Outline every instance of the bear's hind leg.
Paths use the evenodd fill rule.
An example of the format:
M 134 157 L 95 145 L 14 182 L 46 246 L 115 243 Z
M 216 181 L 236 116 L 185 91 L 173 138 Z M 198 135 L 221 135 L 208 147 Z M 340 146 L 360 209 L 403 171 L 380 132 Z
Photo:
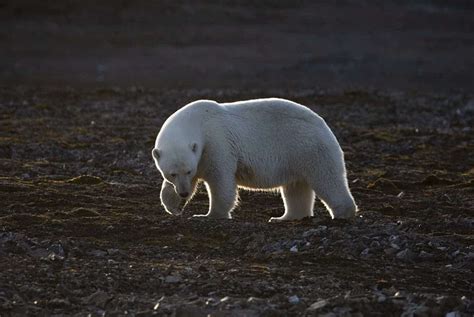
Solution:
M 287 220 L 295 220 L 313 216 L 313 210 L 314 204 L 315 194 L 313 190 L 310 186 L 305 183 L 292 183 L 281 187 L 281 192 L 285 207 L 285 212 L 283 216 L 279 217 L 273 217 L 268 221 L 273 222 Z

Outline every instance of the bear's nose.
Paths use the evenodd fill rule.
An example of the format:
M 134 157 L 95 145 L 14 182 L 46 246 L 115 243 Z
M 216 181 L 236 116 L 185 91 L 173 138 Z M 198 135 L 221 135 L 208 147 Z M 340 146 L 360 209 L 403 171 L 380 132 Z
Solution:
M 186 198 L 187 197 L 189 193 L 187 192 L 184 192 L 180 193 L 180 196 L 184 198 Z

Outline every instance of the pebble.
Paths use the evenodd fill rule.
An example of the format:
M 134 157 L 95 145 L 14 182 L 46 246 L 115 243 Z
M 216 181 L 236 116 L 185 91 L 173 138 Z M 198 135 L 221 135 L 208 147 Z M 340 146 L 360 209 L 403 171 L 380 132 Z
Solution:
M 428 259 L 433 257 L 433 254 L 428 252 L 422 251 L 421 251 L 419 255 L 420 258 Z
M 64 257 L 58 255 L 54 253 L 50 253 L 47 257 L 48 260 L 53 261 L 59 261 L 64 260 Z
M 258 304 L 264 302 L 264 300 L 260 298 L 254 297 L 249 297 L 247 300 L 248 303 L 251 304 Z
M 311 229 L 307 231 L 306 231 L 302 234 L 303 238 L 305 238 L 309 237 L 313 235 L 319 234 L 327 230 L 327 226 L 319 226 L 316 228 Z
M 392 255 L 396 253 L 399 250 L 394 248 L 390 247 L 392 248 L 388 248 L 384 249 L 384 253 L 388 255 Z
M 396 256 L 397 258 L 402 260 L 409 261 L 413 260 L 415 258 L 415 254 L 410 250 L 408 249 L 404 249 L 396 254 Z
M 370 255 L 370 250 L 369 248 L 365 248 L 360 254 L 362 257 L 366 257 Z
M 306 310 L 310 311 L 314 311 L 324 307 L 328 304 L 328 301 L 326 300 L 321 300 L 316 302 L 315 301 L 312 305 L 311 303 L 310 307 Z
M 391 243 L 390 246 L 395 249 L 399 250 L 400 248 L 401 247 L 394 243 Z
M 114 248 L 111 248 L 107 249 L 108 256 L 109 255 L 115 255 L 119 253 L 121 251 L 118 249 Z
M 401 238 L 397 235 L 392 235 L 389 237 L 389 241 L 394 243 L 399 241 L 400 239 Z
M 95 305 L 104 308 L 105 304 L 112 298 L 106 292 L 99 290 L 94 293 L 88 296 L 83 299 L 85 304 L 91 305 Z
M 370 243 L 370 247 L 373 248 L 377 248 L 381 246 L 380 242 L 376 241 L 373 241 Z
M 102 250 L 91 250 L 93 251 L 88 252 L 92 255 L 96 257 L 103 257 L 107 255 L 107 252 Z
M 172 283 L 170 284 L 177 283 L 178 283 L 182 281 L 182 278 L 179 276 L 174 275 L 170 275 L 166 277 L 165 280 L 166 283 Z
M 70 305 L 70 303 L 68 299 L 56 298 L 54 298 L 48 302 L 49 305 L 56 308 L 61 308 L 66 307 Z
M 162 296 L 155 304 L 153 309 L 155 310 L 159 309 L 160 306 L 162 301 L 165 299 L 165 296 Z
M 61 243 L 54 243 L 56 244 L 52 244 L 49 248 L 48 246 L 48 251 L 50 251 L 55 254 L 58 258 L 62 258 L 62 260 L 65 256 L 65 252 L 63 246 L 62 247 Z
M 289 303 L 292 304 L 298 304 L 300 301 L 299 297 L 296 295 L 292 295 L 294 296 L 290 296 L 288 299 Z

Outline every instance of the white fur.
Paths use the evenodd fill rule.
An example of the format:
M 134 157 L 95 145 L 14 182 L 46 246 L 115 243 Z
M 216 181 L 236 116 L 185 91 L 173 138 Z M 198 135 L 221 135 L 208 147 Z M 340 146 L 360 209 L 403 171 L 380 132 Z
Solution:
M 266 190 L 280 190 L 284 201 L 285 211 L 284 216 L 269 219 L 273 221 L 297 219 L 312 216 L 315 195 L 321 199 L 333 218 L 349 218 L 355 215 L 357 207 L 348 187 L 343 153 L 335 137 L 323 119 L 306 107 L 284 99 L 269 98 L 230 103 L 219 103 L 207 100 L 201 100 L 188 104 L 167 119 L 157 137 L 153 154 L 157 166 L 164 178 L 161 196 L 162 203 L 168 213 L 179 214 L 183 200 L 177 193 L 188 194 L 184 199 L 185 203 L 192 198 L 197 183 L 201 180 L 205 182 L 210 199 L 210 208 L 207 214 L 198 216 L 221 218 L 231 218 L 231 213 L 237 202 L 238 188 Z

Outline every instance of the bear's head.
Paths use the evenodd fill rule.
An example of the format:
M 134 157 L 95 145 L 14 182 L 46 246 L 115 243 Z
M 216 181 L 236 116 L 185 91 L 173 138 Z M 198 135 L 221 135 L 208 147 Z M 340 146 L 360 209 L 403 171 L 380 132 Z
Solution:
M 177 194 L 184 199 L 188 199 L 191 195 L 193 190 L 193 180 L 196 174 L 197 168 L 201 154 L 201 150 L 196 142 L 188 144 L 174 144 L 152 149 L 152 155 L 156 165 L 165 180 L 172 184 Z

